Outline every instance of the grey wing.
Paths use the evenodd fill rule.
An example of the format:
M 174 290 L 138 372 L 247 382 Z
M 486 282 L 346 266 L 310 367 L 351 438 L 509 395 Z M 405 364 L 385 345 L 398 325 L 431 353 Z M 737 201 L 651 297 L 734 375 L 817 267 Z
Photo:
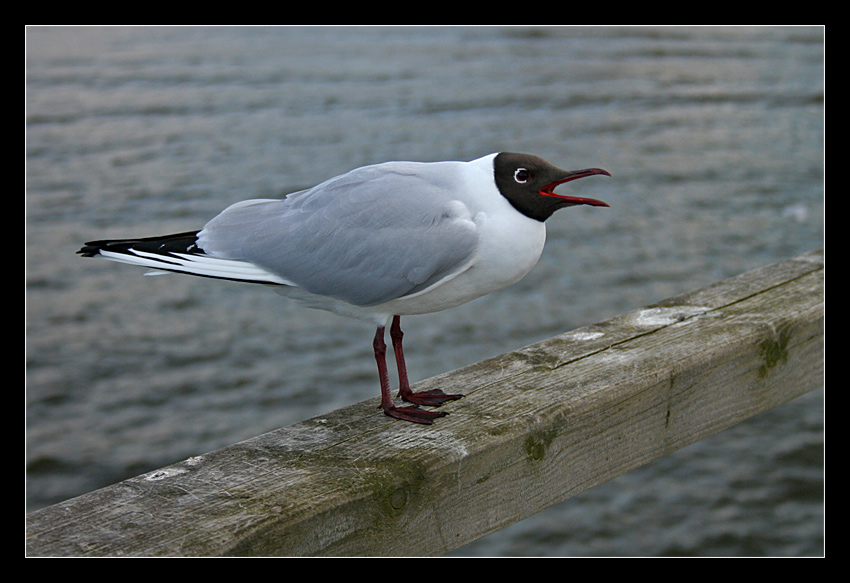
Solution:
M 478 245 L 477 228 L 467 208 L 453 197 L 447 189 L 416 175 L 389 171 L 382 167 L 367 167 L 331 180 L 314 188 L 280 200 L 248 201 L 231 206 L 207 224 L 199 235 L 199 245 L 210 255 L 252 263 L 312 293 L 336 298 L 358 306 L 375 305 L 423 290 L 466 269 L 474 256 Z

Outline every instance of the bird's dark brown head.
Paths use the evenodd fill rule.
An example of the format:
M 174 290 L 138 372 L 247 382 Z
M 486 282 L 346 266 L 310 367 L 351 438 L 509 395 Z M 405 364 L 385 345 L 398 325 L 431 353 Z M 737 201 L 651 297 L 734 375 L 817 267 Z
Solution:
M 577 205 L 610 206 L 606 203 L 595 199 L 556 194 L 554 190 L 558 185 L 581 178 L 594 175 L 610 175 L 607 171 L 597 168 L 569 171 L 558 168 L 539 157 L 527 154 L 507 153 L 503 152 L 496 155 L 494 162 L 494 169 L 496 184 L 503 196 L 520 212 L 536 220 L 544 221 L 560 208 Z

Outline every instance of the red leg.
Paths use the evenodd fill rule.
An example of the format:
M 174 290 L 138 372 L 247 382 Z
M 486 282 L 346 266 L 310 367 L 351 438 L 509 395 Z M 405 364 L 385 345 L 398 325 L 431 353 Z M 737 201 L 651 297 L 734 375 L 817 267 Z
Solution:
M 381 390 L 381 403 L 379 407 L 390 417 L 422 424 L 431 424 L 434 418 L 445 416 L 445 412 L 436 412 L 424 410 L 415 405 L 404 407 L 396 407 L 393 402 L 389 386 L 386 361 L 386 345 L 384 341 L 384 332 L 385 328 L 381 326 L 377 330 L 373 343 L 375 355 L 378 367 Z
M 447 394 L 439 389 L 433 389 L 428 391 L 414 392 L 411 390 L 408 379 L 404 357 L 402 343 L 403 333 L 400 327 L 400 316 L 396 315 L 393 319 L 390 332 L 398 370 L 400 390 L 399 393 L 403 400 L 417 405 L 434 406 L 439 406 L 448 401 L 456 400 L 462 398 L 463 394 Z

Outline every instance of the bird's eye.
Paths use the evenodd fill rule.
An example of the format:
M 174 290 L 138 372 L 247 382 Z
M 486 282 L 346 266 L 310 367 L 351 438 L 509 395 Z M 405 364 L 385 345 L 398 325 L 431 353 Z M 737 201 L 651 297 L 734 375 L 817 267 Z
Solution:
M 527 182 L 531 178 L 531 174 L 527 169 L 523 168 L 518 168 L 514 174 L 514 178 L 516 182 L 522 184 Z

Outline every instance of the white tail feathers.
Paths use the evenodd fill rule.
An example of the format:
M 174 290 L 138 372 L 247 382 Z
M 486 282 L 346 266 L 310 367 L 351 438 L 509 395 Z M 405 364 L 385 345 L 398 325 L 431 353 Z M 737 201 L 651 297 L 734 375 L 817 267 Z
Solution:
M 263 284 L 294 285 L 285 279 L 254 264 L 238 260 L 218 258 L 207 255 L 193 244 L 180 248 L 191 252 L 181 252 L 175 248 L 175 238 L 163 238 L 160 245 L 155 238 L 142 240 L 110 241 L 101 241 L 90 243 L 79 252 L 86 256 L 99 256 L 113 261 L 151 268 L 149 275 L 169 273 L 178 273 L 244 282 Z

